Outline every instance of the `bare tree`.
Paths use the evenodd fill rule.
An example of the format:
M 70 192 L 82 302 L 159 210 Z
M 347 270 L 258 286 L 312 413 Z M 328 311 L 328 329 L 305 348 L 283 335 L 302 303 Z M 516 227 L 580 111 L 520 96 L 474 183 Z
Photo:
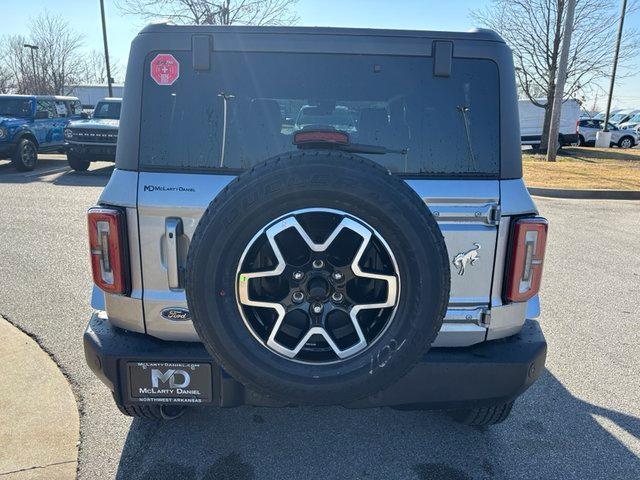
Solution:
M 8 78 L 4 90 L 5 93 L 31 93 L 37 91 L 37 71 L 33 72 L 33 65 L 29 57 L 30 53 L 23 45 L 28 42 L 27 38 L 20 35 L 11 35 L 3 38 L 2 45 L 0 48 L 0 70 L 4 72 Z
M 566 0 L 493 0 L 489 6 L 472 12 L 470 16 L 481 24 L 498 32 L 512 48 L 516 70 L 516 76 L 520 90 L 533 104 L 545 109 L 541 146 L 547 144 L 552 105 L 555 91 L 561 40 L 565 26 Z M 564 94 L 565 98 L 590 95 L 602 88 L 598 81 L 610 76 L 619 11 L 616 0 L 577 0 L 575 14 L 573 38 L 569 56 Z M 625 32 L 619 63 L 624 75 L 629 73 L 629 69 L 639 52 L 640 36 L 637 30 L 629 28 Z M 637 1 L 632 1 L 629 9 L 634 10 L 638 7 Z
M 82 75 L 84 67 L 84 62 L 81 50 L 83 39 L 82 35 L 71 29 L 68 22 L 64 18 L 44 12 L 30 22 L 28 38 L 18 35 L 5 37 L 0 48 L 0 68 L 6 71 L 9 76 L 10 89 L 18 93 L 65 94 L 65 87 L 77 82 Z M 25 43 L 37 45 L 38 49 L 34 53 L 36 57 L 34 70 L 29 51 L 23 47 Z
M 238 24 L 245 25 L 289 25 L 297 23 L 298 17 L 293 9 L 298 0 L 121 0 L 116 4 L 125 13 L 140 17 L 146 21 L 163 18 L 182 24 L 188 23 L 195 24 L 226 25 Z
M 13 92 L 11 75 L 7 72 L 0 69 L 0 94 L 6 93 L 10 93 Z
M 83 57 L 83 67 L 80 79 L 83 83 L 92 84 L 107 84 L 107 74 L 104 53 L 101 51 L 93 49 Z M 121 68 L 117 61 L 111 56 L 111 75 L 117 84 L 121 75 Z
M 39 46 L 40 61 L 42 66 L 42 83 L 46 93 L 55 94 L 65 94 L 65 87 L 78 81 L 82 74 L 83 68 L 83 60 L 80 49 L 83 43 L 83 36 L 72 29 L 69 24 L 63 17 L 56 15 L 50 15 L 46 12 L 33 19 L 30 25 L 30 32 L 34 42 Z

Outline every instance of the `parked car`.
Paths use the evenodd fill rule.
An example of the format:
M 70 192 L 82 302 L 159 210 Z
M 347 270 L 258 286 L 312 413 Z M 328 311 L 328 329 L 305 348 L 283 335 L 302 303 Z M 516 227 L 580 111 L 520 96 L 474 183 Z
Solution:
M 518 104 L 521 140 L 521 145 L 530 145 L 537 149 L 540 143 L 545 115 L 545 110 L 535 105 L 529 100 L 519 100 Z M 563 102 L 562 107 L 558 139 L 560 146 L 574 145 L 578 143 L 578 138 L 575 126 L 581 115 L 580 104 L 574 99 L 568 99 Z M 546 100 L 540 99 L 541 103 Z
M 640 113 L 640 110 L 634 109 L 628 109 L 624 110 L 620 110 L 615 113 L 610 114 L 609 121 L 613 124 L 617 126 L 623 123 L 628 122 L 631 117 L 639 113 Z
M 604 120 L 606 115 L 606 111 L 602 111 L 598 113 L 592 117 L 597 120 Z M 610 117 L 622 111 L 622 109 L 613 109 L 615 110 L 611 110 L 609 115 Z
M 355 119 L 347 107 L 330 105 L 328 107 L 318 103 L 318 105 L 306 105 L 300 109 L 295 122 L 294 129 L 301 129 L 320 124 L 329 125 L 338 130 L 356 132 L 356 124 Z
M 253 405 L 274 407 L 301 404 L 445 409 L 457 420 L 472 425 L 489 425 L 506 420 L 515 399 L 543 372 L 547 344 L 537 321 L 547 228 L 523 182 L 515 77 L 511 50 L 496 33 L 484 29 L 465 33 L 355 29 L 183 26 L 158 24 L 149 26 L 131 43 L 115 170 L 88 219 L 95 310 L 83 335 L 86 360 L 126 416 L 173 419 L 188 405 L 227 407 Z M 340 130 L 343 120 L 328 116 L 301 130 L 283 130 L 282 105 L 313 105 L 321 102 L 347 108 L 359 119 L 355 131 Z
M 116 148 L 118 135 L 118 130 L 122 98 L 106 98 L 98 102 L 90 118 L 70 122 L 63 132 L 67 145 L 67 157 L 69 165 L 76 171 L 86 171 L 92 161 L 115 161 Z
M 639 126 L 640 126 L 640 111 L 632 116 L 624 122 L 618 124 L 617 126 L 622 130 L 627 130 L 632 129 L 637 131 Z
M 69 121 L 80 117 L 82 108 L 78 99 L 74 97 L 25 95 L 0 95 L 0 158 L 6 158 L 11 159 L 12 165 L 20 171 L 29 171 L 35 168 L 39 153 L 46 152 L 56 152 L 65 150 L 63 131 Z
M 594 146 L 597 132 L 602 130 L 604 121 L 595 119 L 583 119 L 578 122 L 577 131 L 578 132 L 580 145 Z M 619 128 L 611 123 L 608 123 L 608 129 L 611 133 L 611 146 L 615 145 L 621 148 L 631 148 L 638 144 L 640 137 L 637 131 L 628 129 L 624 130 Z

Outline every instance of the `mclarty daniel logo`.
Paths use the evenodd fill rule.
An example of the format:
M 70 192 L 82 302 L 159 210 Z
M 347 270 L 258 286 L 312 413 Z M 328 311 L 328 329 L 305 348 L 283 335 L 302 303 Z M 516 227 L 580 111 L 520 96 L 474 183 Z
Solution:
M 152 185 L 151 185 L 144 185 L 143 188 L 144 192 L 157 192 L 155 191 L 162 192 L 195 192 L 195 189 L 191 187 L 177 186 Z
M 201 395 L 200 389 L 188 389 L 191 379 L 190 375 L 186 370 L 180 369 L 164 369 L 151 368 L 151 388 L 145 387 L 138 388 L 140 394 L 145 394 L 166 395 L 170 396 L 175 395 Z
M 169 388 L 186 388 L 190 382 L 190 374 L 184 370 L 178 369 L 169 369 L 163 372 L 161 369 L 151 369 L 151 380 L 153 388 L 159 388 L 160 382 L 169 384 Z

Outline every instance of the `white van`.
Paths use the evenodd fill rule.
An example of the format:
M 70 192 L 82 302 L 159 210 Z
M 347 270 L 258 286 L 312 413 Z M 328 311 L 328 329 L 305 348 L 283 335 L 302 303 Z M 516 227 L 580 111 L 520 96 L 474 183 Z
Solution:
M 535 105 L 529 100 L 518 100 L 521 142 L 522 145 L 531 145 L 535 147 L 539 146 L 543 127 L 545 110 Z M 559 132 L 559 140 L 561 146 L 569 145 L 578 143 L 577 124 L 580 117 L 580 107 L 578 103 L 575 99 L 569 99 L 564 101 L 562 108 Z M 541 102 L 545 101 L 540 99 Z

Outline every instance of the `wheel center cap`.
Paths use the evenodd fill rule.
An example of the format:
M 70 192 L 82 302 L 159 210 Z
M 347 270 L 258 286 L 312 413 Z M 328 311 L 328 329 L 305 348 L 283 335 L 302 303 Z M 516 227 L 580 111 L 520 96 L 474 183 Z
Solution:
M 309 296 L 315 300 L 320 301 L 327 300 L 329 293 L 329 286 L 328 282 L 324 279 L 320 277 L 316 277 L 309 280 L 307 285 L 307 289 Z

